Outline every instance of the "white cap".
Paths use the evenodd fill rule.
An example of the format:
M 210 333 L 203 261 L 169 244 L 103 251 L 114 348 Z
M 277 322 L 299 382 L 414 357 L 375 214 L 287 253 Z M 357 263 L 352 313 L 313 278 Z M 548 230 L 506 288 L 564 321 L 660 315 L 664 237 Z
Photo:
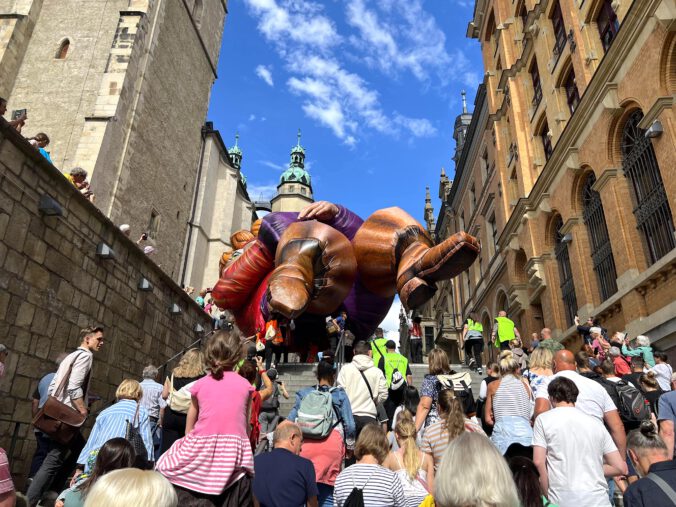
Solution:
M 130 229 L 130 225 L 128 224 L 123 224 L 119 226 L 119 228 L 120 230 L 125 233 L 129 231 Z
M 602 332 L 601 328 L 599 327 L 592 327 L 589 329 L 589 333 L 592 334 L 601 334 Z

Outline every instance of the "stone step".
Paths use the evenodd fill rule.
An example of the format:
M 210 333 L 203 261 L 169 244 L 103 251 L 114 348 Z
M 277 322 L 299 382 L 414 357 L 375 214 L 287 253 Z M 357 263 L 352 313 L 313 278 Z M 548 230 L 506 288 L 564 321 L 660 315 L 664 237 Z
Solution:
M 288 400 L 280 397 L 280 415 L 286 417 L 292 408 L 295 401 L 296 392 L 306 387 L 311 386 L 316 384 L 315 373 L 316 363 L 289 363 L 278 365 L 277 369 L 279 373 L 278 380 L 283 381 L 290 396 Z M 429 371 L 427 364 L 412 364 L 411 369 L 413 377 L 413 384 L 420 389 L 425 374 Z M 478 397 L 481 381 L 485 375 L 479 375 L 474 372 L 470 372 L 472 380 L 471 387 L 475 398 Z M 457 372 L 465 371 L 469 371 L 464 365 L 452 365 L 452 369 Z

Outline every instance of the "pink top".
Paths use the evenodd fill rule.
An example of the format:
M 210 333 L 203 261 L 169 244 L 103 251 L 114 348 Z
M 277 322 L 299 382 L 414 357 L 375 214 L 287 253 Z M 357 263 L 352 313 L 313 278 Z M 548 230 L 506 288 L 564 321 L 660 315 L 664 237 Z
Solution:
M 247 409 L 251 393 L 255 389 L 248 381 L 235 372 L 224 372 L 222 380 L 216 380 L 210 374 L 195 382 L 191 389 L 191 394 L 197 398 L 199 413 L 197 421 L 191 434 L 196 436 L 219 435 L 237 435 L 247 439 Z

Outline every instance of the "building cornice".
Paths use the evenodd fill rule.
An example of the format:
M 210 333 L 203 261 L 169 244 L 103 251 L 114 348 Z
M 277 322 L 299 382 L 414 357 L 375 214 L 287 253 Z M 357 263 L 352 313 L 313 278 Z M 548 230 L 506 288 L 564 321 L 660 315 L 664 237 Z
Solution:
M 593 190 L 600 193 L 610 181 L 616 178 L 619 172 L 619 170 L 615 168 L 609 168 L 604 171 L 593 184 L 592 187 Z
M 665 109 L 669 109 L 673 106 L 676 96 L 670 96 L 658 97 L 649 110 L 645 112 L 644 116 L 638 125 L 639 128 L 647 130 L 652 124 L 662 113 Z
M 615 109 L 620 107 L 616 96 L 617 84 L 612 81 L 624 65 L 630 65 L 628 58 L 629 54 L 634 48 L 636 41 L 646 27 L 646 20 L 652 15 L 663 0 L 643 0 L 639 2 L 633 2 L 623 22 L 613 43 L 599 65 L 581 99 L 578 107 L 567 123 L 554 148 L 553 154 L 545 166 L 527 198 L 520 198 L 499 237 L 498 244 L 504 247 L 510 238 L 518 233 L 526 212 L 536 209 L 543 195 L 547 191 L 562 169 L 568 166 L 571 151 L 576 152 L 578 148 L 578 141 L 600 107 Z M 607 103 L 612 98 L 611 103 Z

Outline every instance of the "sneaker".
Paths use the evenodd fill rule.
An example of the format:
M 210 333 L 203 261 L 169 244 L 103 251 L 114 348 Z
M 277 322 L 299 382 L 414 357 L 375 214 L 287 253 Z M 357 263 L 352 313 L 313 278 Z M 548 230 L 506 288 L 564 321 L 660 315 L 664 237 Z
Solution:
M 478 368 L 477 371 L 478 374 L 481 375 L 483 374 L 482 368 Z

